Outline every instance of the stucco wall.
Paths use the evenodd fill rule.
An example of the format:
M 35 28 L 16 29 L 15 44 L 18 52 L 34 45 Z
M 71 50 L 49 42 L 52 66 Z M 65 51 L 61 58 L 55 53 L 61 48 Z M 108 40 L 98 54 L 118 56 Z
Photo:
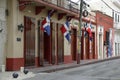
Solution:
M 106 41 L 106 31 L 109 31 L 110 28 L 113 28 L 113 18 L 109 16 L 98 11 L 97 13 L 96 11 L 96 15 L 97 29 L 99 30 L 99 27 L 102 26 L 103 30 L 102 37 L 103 39 L 101 43 L 102 44 L 102 48 L 103 48 L 104 44 L 104 41 Z M 102 53 L 101 58 L 105 57 L 102 55 L 105 55 L 103 50 L 105 49 L 100 49 L 102 50 Z M 98 48 L 98 55 L 99 53 L 99 46 Z M 98 35 L 99 37 L 99 33 L 97 33 Z M 102 29 L 101 28 L 101 30 L 102 30 Z M 99 32 L 100 31 L 98 31 L 98 32 Z M 99 41 L 99 40 L 98 39 L 98 41 Z M 99 45 L 99 42 L 98 43 Z
M 6 0 L 0 0 L 0 30 L 2 30 L 0 33 L 0 65 L 1 65 L 5 64 L 5 60 L 6 54 L 5 56 L 6 51 L 6 47 L 7 33 L 6 20 L 5 9 L 6 11 Z
M 8 46 L 7 57 L 12 58 L 23 58 L 23 53 L 24 43 L 23 39 L 24 41 L 24 32 L 21 32 L 17 30 L 17 25 L 22 24 L 24 24 L 24 16 L 28 16 L 34 18 L 35 18 L 35 31 L 36 37 L 35 46 L 36 44 L 35 48 L 35 50 L 36 48 L 35 53 L 36 58 L 38 54 L 37 53 L 38 50 L 37 49 L 37 28 L 38 30 L 37 25 L 37 20 L 41 18 L 42 17 L 46 17 L 47 15 L 47 10 L 45 9 L 41 11 L 43 12 L 39 13 L 41 14 L 35 15 L 35 9 L 34 5 L 27 6 L 23 11 L 19 11 L 18 8 L 17 4 L 17 0 L 9 0 L 8 3 L 9 3 L 8 6 L 9 13 L 8 20 L 9 36 Z M 64 40 L 64 55 L 70 55 L 70 45 L 66 40 L 65 38 Z M 62 20 L 58 21 L 57 18 L 57 13 L 55 14 L 51 17 L 51 20 L 57 23 L 59 23 L 64 24 L 65 20 L 65 16 Z M 16 39 L 18 38 L 21 38 L 21 41 L 18 42 Z

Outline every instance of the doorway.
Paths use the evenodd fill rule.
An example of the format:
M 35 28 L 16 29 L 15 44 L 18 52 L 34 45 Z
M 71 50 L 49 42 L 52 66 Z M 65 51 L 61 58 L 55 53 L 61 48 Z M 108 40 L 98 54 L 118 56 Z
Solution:
M 51 64 L 51 35 L 49 35 L 41 29 L 41 26 L 42 20 L 38 20 L 38 55 L 39 61 L 38 61 L 40 66 L 45 66 Z
M 90 59 L 90 53 L 89 55 L 90 50 L 90 46 L 89 48 L 90 44 L 89 36 L 88 33 L 85 37 L 85 59 Z
M 49 37 L 46 33 L 47 32 L 42 31 L 40 28 L 40 27 L 42 20 L 39 20 L 38 23 L 38 28 L 39 26 L 38 33 L 38 50 L 39 64 L 41 66 L 49 65 L 52 64 L 52 65 L 56 64 L 60 64 L 64 62 L 64 37 L 60 30 L 60 28 L 62 25 L 57 23 L 51 22 L 51 27 L 50 25 L 51 31 L 51 33 Z
M 60 64 L 64 62 L 64 36 L 61 31 L 60 29 L 62 25 L 63 24 L 57 24 L 57 63 Z
M 71 34 L 71 50 L 72 60 L 76 61 L 77 57 L 77 30 L 76 29 L 72 29 Z
M 95 33 L 92 33 L 92 40 L 90 42 L 90 54 L 89 52 L 90 56 L 90 59 L 95 59 Z
M 102 51 L 103 51 L 102 47 L 103 49 L 102 44 L 102 34 L 99 34 L 99 46 L 98 51 L 99 49 L 98 53 L 99 51 L 99 56 L 98 57 L 99 59 L 103 59 L 103 56 Z
M 27 16 L 25 16 L 24 19 L 24 27 L 25 25 L 24 32 L 24 54 L 25 62 L 25 66 L 35 66 L 35 19 Z

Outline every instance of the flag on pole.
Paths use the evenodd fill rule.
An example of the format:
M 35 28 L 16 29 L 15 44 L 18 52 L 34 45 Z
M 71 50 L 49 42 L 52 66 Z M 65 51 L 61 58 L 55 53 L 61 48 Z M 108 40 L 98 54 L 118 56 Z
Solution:
M 113 30 L 111 28 L 109 31 L 109 39 L 108 43 L 109 41 L 108 48 L 108 57 L 111 57 L 113 53 L 113 38 L 114 38 L 113 34 Z
M 43 32 L 46 32 L 49 36 L 50 34 L 50 15 L 49 15 L 42 21 L 42 25 L 41 29 L 45 31 Z
M 69 22 L 67 20 L 65 24 L 64 22 L 64 24 L 60 29 L 62 33 L 63 33 L 65 37 L 68 41 L 69 42 L 70 42 L 70 38 L 69 27 Z
M 92 27 L 91 22 L 86 28 L 87 33 L 88 32 L 90 40 L 92 41 Z
M 85 22 L 83 30 L 84 29 L 85 30 L 84 35 L 86 37 L 88 33 L 86 30 L 87 26 L 87 22 L 86 24 Z

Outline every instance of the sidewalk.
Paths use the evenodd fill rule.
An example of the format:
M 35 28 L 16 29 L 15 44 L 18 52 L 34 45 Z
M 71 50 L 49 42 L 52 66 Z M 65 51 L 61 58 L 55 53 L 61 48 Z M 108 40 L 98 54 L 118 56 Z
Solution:
M 0 80 L 22 80 L 27 78 L 34 77 L 36 75 L 34 73 L 30 72 L 27 74 L 25 74 L 19 71 L 15 71 L 17 72 L 0 72 Z M 17 73 L 19 75 L 17 76 L 19 77 L 15 78 L 12 77 L 13 73 Z
M 79 65 L 78 63 L 77 65 L 77 62 L 75 62 L 67 64 L 54 65 L 42 67 L 36 68 L 28 69 L 29 71 L 35 73 L 48 72 L 48 73 L 51 72 L 62 70 L 72 68 L 83 66 L 91 64 L 94 64 L 99 62 L 103 62 L 109 60 L 120 59 L 120 56 L 116 56 L 118 57 L 114 57 L 100 60 L 81 60 Z
M 57 71 L 67 69 L 78 67 L 87 65 L 92 64 L 94 64 L 100 62 L 108 61 L 109 60 L 120 59 L 120 55 L 119 57 L 115 57 L 102 60 L 82 60 L 81 59 L 80 64 L 75 63 L 77 62 L 66 64 L 54 65 L 43 67 L 28 69 L 29 71 L 30 72 L 26 75 L 23 73 L 19 71 L 15 71 L 9 72 L 8 71 L 4 72 L 0 72 L 0 80 L 22 80 L 26 78 L 34 77 L 36 74 L 37 73 L 39 73 L 52 72 Z M 14 79 L 12 76 L 12 74 L 15 72 L 19 74 L 19 75 L 17 79 Z
M 81 60 L 80 64 L 77 64 L 77 62 L 70 63 L 66 64 L 62 64 L 54 65 L 47 66 L 36 68 L 28 69 L 29 71 L 35 73 L 46 72 L 50 73 L 48 72 L 52 72 L 60 70 L 72 68 L 81 66 L 86 64 L 91 63 L 95 61 L 99 61 L 97 60 Z

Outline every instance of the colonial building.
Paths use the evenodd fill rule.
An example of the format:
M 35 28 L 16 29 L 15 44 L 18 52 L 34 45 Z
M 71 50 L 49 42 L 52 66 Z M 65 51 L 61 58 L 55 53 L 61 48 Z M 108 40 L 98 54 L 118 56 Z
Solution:
M 119 31 L 120 27 L 120 22 L 119 18 L 120 14 L 120 1 L 118 0 L 96 0 L 98 1 L 91 0 L 89 3 L 91 7 L 92 10 L 98 10 L 102 12 L 102 13 L 107 15 L 113 18 L 113 25 L 114 31 L 113 29 L 114 35 L 112 38 L 114 38 L 113 41 L 113 55 L 111 56 L 119 56 L 120 54 L 120 34 L 119 36 L 120 32 L 119 34 L 120 30 Z M 104 52 L 106 52 L 106 50 L 104 47 Z
M 3 21 L 7 22 L 7 26 L 4 25 L 0 26 L 1 27 L 5 27 L 1 29 L 4 34 L 4 38 L 1 38 L 2 48 L 0 55 L 3 56 L 3 60 L 1 57 L 1 66 L 2 64 L 6 65 L 6 70 L 19 70 L 21 66 L 22 67 L 40 67 L 52 65 L 57 65 L 75 62 L 80 58 L 84 60 L 85 59 L 96 59 L 98 58 L 97 49 L 97 32 L 96 15 L 92 16 L 95 18 L 90 18 L 91 14 L 87 17 L 82 19 L 83 20 L 82 27 L 83 27 L 81 41 L 81 56 L 79 55 L 78 54 L 80 44 L 78 44 L 79 40 L 79 36 L 78 32 L 79 28 L 79 15 L 78 4 L 73 2 L 70 0 L 6 0 L 5 2 L 3 1 L 4 2 L 6 6 L 3 11 L 2 14 L 4 14 L 4 16 L 0 14 L 0 17 L 3 17 Z M 89 31 L 88 33 L 84 28 L 84 25 L 86 22 L 89 26 L 92 25 L 91 30 L 92 38 L 92 42 L 90 39 Z M 67 30 L 61 31 L 63 26 L 67 26 L 68 24 L 70 28 L 67 33 L 70 33 L 70 38 L 61 32 L 65 32 Z M 47 27 L 50 26 L 49 28 L 45 29 L 44 23 L 46 23 Z M 86 37 L 84 34 L 87 32 L 87 33 Z M 50 28 L 50 31 L 47 30 Z M 70 23 L 65 23 L 68 22 Z
M 98 59 L 103 59 L 109 57 L 113 55 L 113 47 L 114 35 L 113 22 L 113 18 L 107 15 L 102 13 L 103 12 L 96 11 L 96 17 L 97 31 L 97 49 Z
M 76 58 L 77 51 L 76 53 L 77 47 L 76 48 L 77 43 L 77 28 L 73 26 L 74 27 L 71 26 L 71 30 L 73 30 L 73 32 L 71 35 L 71 43 L 69 43 L 60 30 L 64 23 L 69 19 L 71 25 L 73 20 L 73 18 L 78 18 L 78 4 L 70 1 L 70 0 L 26 0 L 7 0 L 7 7 L 8 13 L 7 17 L 8 27 L 8 36 L 6 52 L 7 53 L 6 58 L 6 66 L 7 70 L 19 70 L 21 66 L 22 67 L 36 67 L 50 65 L 54 65 L 64 63 L 72 63 L 70 62 L 75 61 L 77 60 L 73 57 L 75 56 Z M 51 28 L 50 35 L 49 35 L 41 29 L 43 22 L 42 24 L 43 20 L 50 14 L 50 30 Z M 73 52 L 70 51 L 72 50 Z

